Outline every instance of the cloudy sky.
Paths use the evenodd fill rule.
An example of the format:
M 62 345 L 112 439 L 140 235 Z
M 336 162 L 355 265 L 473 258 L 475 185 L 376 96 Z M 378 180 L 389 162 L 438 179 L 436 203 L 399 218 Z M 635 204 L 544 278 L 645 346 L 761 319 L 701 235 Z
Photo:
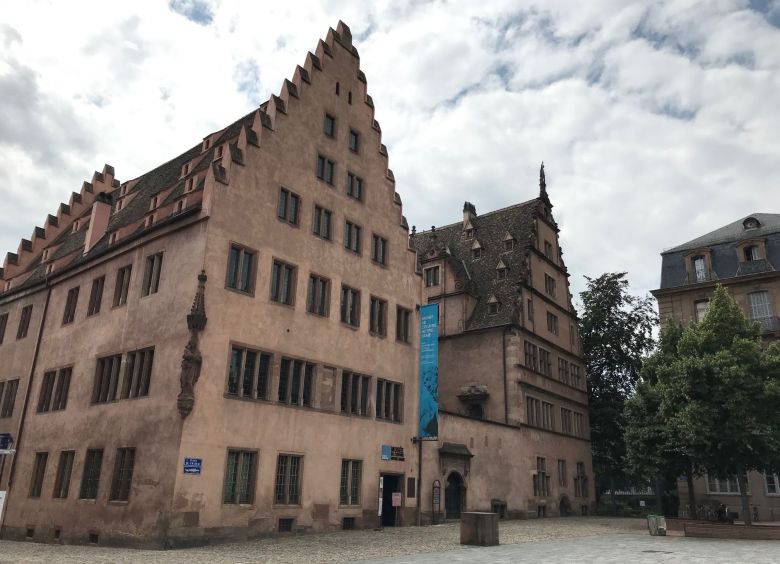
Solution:
M 780 0 L 647 1 L 611 0 L 526 2 L 519 0 L 257 2 L 220 0 L 131 1 L 127 2 L 17 2 L 3 8 L 0 29 L 0 252 L 15 251 L 18 243 L 107 162 L 115 166 L 119 179 L 132 179 L 197 143 L 205 134 L 225 126 L 275 93 L 332 25 L 343 19 L 352 28 L 409 223 L 425 229 L 458 220 L 465 199 L 484 212 L 536 197 L 539 162 L 545 161 L 550 192 L 575 293 L 583 288 L 583 276 L 627 270 L 635 293 L 643 293 L 659 285 L 661 251 L 756 211 L 780 213 Z

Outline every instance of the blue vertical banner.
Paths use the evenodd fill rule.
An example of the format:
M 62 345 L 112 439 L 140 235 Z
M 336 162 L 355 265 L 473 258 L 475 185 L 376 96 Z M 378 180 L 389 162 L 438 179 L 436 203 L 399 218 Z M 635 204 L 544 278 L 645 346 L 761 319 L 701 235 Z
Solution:
M 419 439 L 438 437 L 438 334 L 439 304 L 435 303 L 421 306 L 420 311 L 420 390 L 419 413 Z

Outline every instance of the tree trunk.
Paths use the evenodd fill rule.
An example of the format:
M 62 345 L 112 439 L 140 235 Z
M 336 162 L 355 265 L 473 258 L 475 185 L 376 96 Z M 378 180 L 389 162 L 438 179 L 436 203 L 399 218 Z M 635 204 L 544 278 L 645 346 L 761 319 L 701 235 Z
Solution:
M 655 491 L 656 497 L 657 511 L 658 515 L 664 515 L 664 511 L 662 497 L 662 487 L 663 481 L 660 475 L 655 476 Z
M 610 495 L 612 507 L 612 511 L 613 515 L 617 516 L 617 506 L 615 494 L 615 484 L 614 477 L 610 477 L 610 489 L 611 495 Z
M 686 476 L 688 488 L 688 496 L 689 514 L 689 518 L 693 519 L 697 519 L 697 513 L 695 499 L 694 489 L 693 470 L 693 466 L 689 463 L 688 471 Z
M 747 477 L 746 473 L 742 467 L 738 465 L 737 470 L 737 477 L 740 491 L 741 505 L 743 515 L 741 516 L 746 526 L 752 525 L 752 518 L 747 490 Z

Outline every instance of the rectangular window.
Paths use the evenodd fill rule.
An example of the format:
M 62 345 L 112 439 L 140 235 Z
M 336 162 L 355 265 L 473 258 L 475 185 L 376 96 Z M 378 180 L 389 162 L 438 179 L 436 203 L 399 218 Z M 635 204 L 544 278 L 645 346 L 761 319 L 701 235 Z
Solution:
M 545 256 L 549 259 L 553 259 L 553 246 L 550 242 L 545 240 L 544 243 L 544 252 Z
M 566 460 L 558 459 L 558 485 L 561 487 L 567 487 L 567 469 Z
M 313 217 L 313 233 L 317 236 L 327 240 L 331 239 L 332 212 L 319 206 L 315 206 Z
M 333 185 L 335 172 L 335 162 L 321 155 L 318 155 L 317 164 L 317 178 L 326 182 L 329 184 Z
M 554 429 L 553 404 L 546 402 L 542 402 L 542 428 L 550 430 Z
M 396 326 L 396 340 L 399 341 L 409 343 L 411 339 L 411 320 L 412 312 L 399 306 L 397 307 Z
M 92 283 L 88 307 L 87 316 L 95 315 L 99 313 L 101 308 L 105 276 L 100 276 L 102 277 L 95 278 Z
M 227 385 L 227 394 L 254 399 L 268 400 L 268 385 L 271 367 L 272 355 L 265 353 L 236 346 L 232 346 Z
M 541 424 L 540 401 L 537 399 L 526 395 L 526 423 L 531 426 L 539 427 Z
M 695 274 L 696 282 L 706 281 L 707 277 L 707 273 L 706 268 L 705 261 L 704 257 L 699 256 L 693 258 L 693 263 Z
M 579 366 L 570 363 L 571 377 L 571 382 L 573 386 L 577 387 L 581 387 L 580 368 Z
M 766 493 L 769 495 L 775 495 L 780 494 L 780 481 L 778 478 L 778 474 L 769 473 L 765 473 Z
M 732 475 L 725 478 L 719 478 L 716 476 L 707 474 L 707 489 L 708 493 L 733 494 L 739 494 L 740 492 L 739 483 L 736 475 Z
M 539 364 L 539 372 L 548 377 L 552 377 L 552 370 L 551 353 L 543 348 L 539 348 L 540 363 Z
M 372 238 L 372 260 L 382 265 L 386 265 L 387 240 L 373 233 Z
M 53 498 L 60 499 L 64 499 L 68 497 L 72 471 L 75 455 L 75 451 L 61 451 L 57 471 L 53 493 Z
M 227 462 L 224 481 L 223 504 L 252 504 L 254 500 L 254 487 L 257 464 L 257 452 L 253 451 L 228 449 Z
M 545 292 L 549 295 L 554 298 L 556 293 L 556 282 L 554 278 L 545 273 L 544 275 L 545 285 Z
M 272 272 L 271 297 L 273 301 L 293 306 L 295 293 L 295 278 L 296 267 L 278 260 L 274 260 Z
M 73 322 L 75 318 L 75 313 L 77 305 L 79 292 L 79 287 L 75 287 L 68 290 L 65 307 L 63 315 L 63 325 L 68 324 Z
M 275 504 L 282 505 L 300 505 L 302 463 L 303 456 L 280 454 L 277 461 L 275 493 Z
M 568 361 L 562 358 L 558 358 L 558 362 L 559 380 L 566 384 L 570 384 L 570 377 L 569 375 L 570 365 Z
M 360 226 L 349 221 L 345 221 L 344 242 L 344 247 L 358 254 L 361 252 L 361 228 Z
M 116 400 L 121 362 L 121 355 L 113 355 L 98 359 L 92 396 L 92 403 L 104 403 Z
M 15 402 L 19 381 L 18 379 L 4 382 L 0 382 L 0 400 L 2 400 L 0 404 L 0 418 L 7 418 L 12 416 L 14 408 Z
M 370 383 L 370 377 L 365 375 L 344 371 L 342 372 L 341 393 L 341 404 L 340 402 L 341 413 L 364 416 L 368 416 L 368 403 Z
M 72 372 L 72 368 L 63 368 L 59 372 L 55 371 L 46 372 L 43 379 L 40 393 L 37 411 L 42 412 L 61 410 L 66 408 L 70 381 Z
M 135 448 L 117 448 L 109 500 L 112 501 L 128 501 L 132 482 L 132 477 L 134 468 L 135 456 Z
M 82 478 L 79 499 L 96 499 L 98 491 L 103 457 L 103 449 L 88 449 L 86 453 L 84 468 Z
M 310 407 L 312 406 L 312 395 L 314 387 L 314 379 L 315 365 L 304 361 L 291 359 L 282 357 L 281 361 L 278 391 L 278 401 L 281 403 Z
M 131 352 L 127 354 L 120 398 L 123 399 L 148 396 L 151 378 L 154 355 L 154 347 Z
M 701 300 L 694 302 L 695 309 L 694 310 L 694 315 L 696 322 L 702 321 L 708 310 L 709 306 L 709 299 L 704 299 L 706 300 Z
M 475 260 L 479 259 L 482 257 L 483 251 L 481 247 L 477 247 L 472 249 L 472 258 Z
M 250 294 L 254 292 L 255 272 L 255 252 L 245 247 L 235 244 L 230 244 L 228 267 L 226 282 L 226 287 L 242 292 Z
M 29 497 L 40 498 L 48 457 L 48 452 L 38 452 L 35 456 L 34 466 L 31 478 L 29 493 Z
M 573 415 L 573 426 L 574 436 L 580 437 L 584 437 L 584 417 L 582 413 L 575 412 Z
M 550 477 L 546 471 L 546 459 L 542 457 L 537 457 L 537 470 L 534 476 L 534 496 L 539 497 L 545 497 L 549 495 L 550 485 Z
M 350 171 L 347 176 L 347 188 L 346 186 L 347 195 L 355 199 L 359 200 L 363 200 L 363 180 Z
M 547 328 L 550 333 L 557 335 L 559 334 L 558 321 L 558 317 L 550 312 L 547 312 Z
M 401 416 L 402 408 L 401 404 L 402 400 L 402 389 L 401 384 L 380 379 L 378 379 L 376 393 L 376 418 L 397 422 L 401 422 Z
M 278 218 L 290 224 L 295 225 L 299 224 L 299 218 L 301 198 L 296 194 L 282 187 L 280 190 L 277 213 Z
M 538 354 L 538 350 L 539 350 L 537 346 L 525 340 L 524 345 L 525 367 L 538 372 L 539 371 Z
M 0 344 L 3 344 L 8 318 L 8 313 L 0 314 Z
M 341 294 L 340 315 L 340 319 L 342 323 L 355 327 L 359 327 L 360 317 L 360 291 L 344 285 L 342 285 Z
M 376 297 L 372 296 L 370 299 L 370 321 L 369 332 L 379 336 L 385 336 L 386 334 L 387 302 Z
M 424 270 L 425 282 L 426 287 L 430 287 L 439 285 L 439 266 L 434 266 Z
M 759 292 L 753 292 L 748 294 L 748 298 L 750 309 L 750 318 L 753 320 L 759 320 L 768 318 L 772 316 L 772 309 L 770 303 L 768 291 L 761 291 Z
M 583 462 L 577 462 L 576 466 L 575 485 L 575 497 L 588 497 L 588 483 L 587 476 L 585 472 L 585 467 Z
M 324 120 L 324 132 L 326 136 L 330 137 L 334 137 L 335 133 L 335 118 L 329 114 L 326 114 Z
M 565 408 L 561 408 L 561 432 L 568 435 L 572 435 L 572 411 Z
M 359 152 L 359 134 L 353 130 L 349 131 L 348 145 L 350 150 L 354 152 Z
M 163 253 L 159 252 L 146 258 L 142 290 L 142 296 L 145 296 L 157 293 L 159 286 Z
M 27 335 L 31 318 L 33 305 L 28 305 L 23 307 L 21 314 L 20 320 L 17 333 L 17 340 L 20 339 L 25 338 Z
M 119 269 L 117 272 L 113 304 L 114 307 L 125 305 L 127 302 L 132 266 L 128 265 Z
M 527 302 L 528 306 L 527 310 L 528 320 L 532 322 L 534 321 L 534 316 L 533 301 L 529 298 Z
M 330 283 L 328 279 L 314 274 L 310 275 L 307 294 L 307 312 L 322 316 L 328 316 L 329 312 L 329 297 Z
M 340 488 L 339 505 L 360 505 L 360 495 L 362 471 L 362 461 L 358 460 L 348 460 L 344 459 L 341 464 Z

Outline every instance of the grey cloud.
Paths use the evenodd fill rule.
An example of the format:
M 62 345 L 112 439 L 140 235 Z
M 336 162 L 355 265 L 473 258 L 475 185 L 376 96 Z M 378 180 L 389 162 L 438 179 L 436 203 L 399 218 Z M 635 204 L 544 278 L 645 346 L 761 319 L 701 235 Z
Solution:
M 254 104 L 260 104 L 261 89 L 260 70 L 256 60 L 245 60 L 237 64 L 234 70 L 233 79 L 239 91 L 245 94 L 250 101 Z
M 169 9 L 200 25 L 208 25 L 213 22 L 214 14 L 212 8 L 207 2 L 200 0 L 170 0 L 169 5 Z

